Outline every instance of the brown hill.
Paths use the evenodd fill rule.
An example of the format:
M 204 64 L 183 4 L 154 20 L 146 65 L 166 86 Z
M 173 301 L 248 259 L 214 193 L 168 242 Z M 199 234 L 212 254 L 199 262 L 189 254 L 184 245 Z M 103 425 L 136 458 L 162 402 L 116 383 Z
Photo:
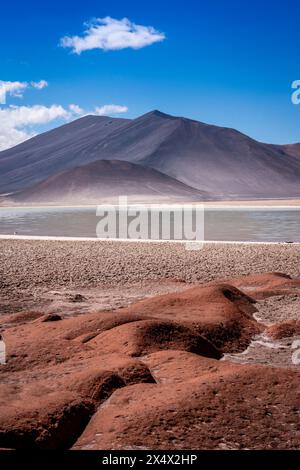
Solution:
M 174 179 L 165 175 L 158 171 L 125 161 L 111 160 L 102 160 L 71 169 L 50 177 L 44 181 L 30 188 L 15 194 L 12 198 L 15 203 L 67 203 L 78 204 L 97 203 L 105 199 L 110 200 L 122 196 L 127 196 L 131 199 L 140 201 L 147 200 L 166 200 L 170 199 L 193 200 L 207 199 L 208 195 L 203 192 L 197 191 Z
M 94 116 L 85 117 L 47 133 L 43 134 L 13 148 L 0 153 L 0 183 L 1 193 L 13 192 L 27 188 L 65 170 L 85 165 L 98 160 L 124 160 L 157 170 L 192 187 L 208 193 L 215 198 L 232 199 L 275 198 L 285 198 L 300 197 L 300 160 L 297 156 L 297 146 L 278 146 L 261 143 L 233 129 L 219 127 L 180 117 L 171 116 L 158 111 L 154 111 L 132 120 L 124 120 Z

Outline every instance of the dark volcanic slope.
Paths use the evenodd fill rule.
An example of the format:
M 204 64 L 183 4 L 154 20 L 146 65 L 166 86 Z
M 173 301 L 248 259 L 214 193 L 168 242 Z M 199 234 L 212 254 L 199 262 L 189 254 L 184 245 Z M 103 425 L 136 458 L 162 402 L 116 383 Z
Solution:
M 112 160 L 125 160 L 158 170 L 191 186 L 225 199 L 254 198 L 277 198 L 300 197 L 300 161 L 295 152 L 285 146 L 268 145 L 258 142 L 235 130 L 205 124 L 188 119 L 170 116 L 158 111 L 154 111 L 134 120 L 123 120 L 90 116 L 30 140 L 14 148 L 0 153 L 0 192 L 4 193 L 25 188 L 65 169 L 86 164 L 99 159 Z
M 298 144 L 293 144 L 278 146 L 283 151 L 293 156 L 300 158 L 300 143 L 296 143 Z
M 101 158 L 101 153 L 98 144 L 114 130 L 125 125 L 128 120 L 122 119 L 114 119 L 106 117 L 92 116 L 87 116 L 60 127 L 39 135 L 13 148 L 0 152 L 0 193 L 11 192 L 25 188 L 44 180 L 49 176 L 56 174 L 66 169 L 75 167 L 79 165 L 83 165 Z
M 233 129 L 223 128 L 209 125 L 183 118 L 177 118 L 175 128 L 172 134 L 150 155 L 141 160 L 140 163 L 153 167 L 184 182 L 189 185 L 223 197 L 236 198 L 244 197 L 255 198 L 300 197 L 300 160 L 293 155 L 285 153 L 284 149 L 278 148 L 258 142 Z
M 74 168 L 53 176 L 38 184 L 15 195 L 14 202 L 51 203 L 71 203 L 76 204 L 93 203 L 97 203 L 104 198 L 112 198 L 125 195 L 141 199 L 150 197 L 154 199 L 177 198 L 185 200 L 190 200 L 195 199 L 200 200 L 208 197 L 199 191 L 193 189 L 155 170 L 131 163 L 123 161 L 113 160 L 102 160 L 80 167 Z

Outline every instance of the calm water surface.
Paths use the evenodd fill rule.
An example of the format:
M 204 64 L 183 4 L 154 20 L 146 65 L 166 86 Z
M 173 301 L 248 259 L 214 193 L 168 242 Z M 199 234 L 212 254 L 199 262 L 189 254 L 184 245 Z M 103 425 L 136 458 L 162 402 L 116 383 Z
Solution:
M 300 242 L 300 208 L 245 208 L 205 209 L 205 240 L 222 241 L 289 241 Z M 15 232 L 19 235 L 63 236 L 78 237 L 96 237 L 96 226 L 100 219 L 96 214 L 96 208 L 61 208 L 0 208 L 0 234 L 11 235 Z

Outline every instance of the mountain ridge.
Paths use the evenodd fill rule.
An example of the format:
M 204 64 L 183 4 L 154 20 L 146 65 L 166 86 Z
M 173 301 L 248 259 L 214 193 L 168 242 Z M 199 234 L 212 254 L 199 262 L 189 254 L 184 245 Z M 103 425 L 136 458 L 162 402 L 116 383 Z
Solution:
M 101 160 L 114 160 L 125 161 L 158 171 L 190 187 L 216 198 L 231 199 L 251 199 L 300 197 L 300 171 L 299 144 L 283 145 L 273 145 L 259 142 L 234 129 L 212 125 L 179 116 L 171 116 L 158 110 L 154 110 L 135 119 L 122 119 L 89 115 L 35 137 L 11 149 L 0 152 L 0 193 L 14 193 L 33 186 L 60 172 Z

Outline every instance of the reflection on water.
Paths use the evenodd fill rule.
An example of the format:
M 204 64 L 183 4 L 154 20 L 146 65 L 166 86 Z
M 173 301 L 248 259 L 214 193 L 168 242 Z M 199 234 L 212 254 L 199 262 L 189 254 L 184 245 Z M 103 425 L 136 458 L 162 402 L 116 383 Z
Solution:
M 205 240 L 242 241 L 300 241 L 300 208 L 231 208 L 215 209 L 209 208 L 205 209 Z M 54 236 L 87 237 L 96 237 L 96 226 L 100 218 L 96 216 L 96 207 L 82 208 L 61 208 L 0 208 L 0 234 L 6 234 Z

